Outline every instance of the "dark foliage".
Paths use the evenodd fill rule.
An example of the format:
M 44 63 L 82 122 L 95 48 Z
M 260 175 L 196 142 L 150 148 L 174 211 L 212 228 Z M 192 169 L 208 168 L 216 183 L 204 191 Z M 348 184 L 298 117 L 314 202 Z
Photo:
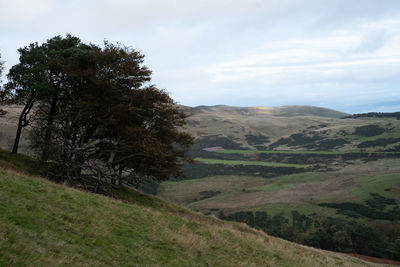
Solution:
M 340 138 L 336 139 L 326 139 L 319 141 L 315 143 L 308 144 L 304 146 L 306 148 L 311 149 L 322 150 L 320 151 L 328 150 L 340 147 L 346 144 L 349 144 L 350 142 L 344 139 Z
M 385 147 L 388 145 L 400 142 L 400 138 L 379 138 L 381 139 L 376 139 L 374 140 L 361 142 L 361 143 L 357 145 L 357 147 L 362 148 L 373 147 L 377 146 L 381 146 Z
M 201 197 L 200 200 L 207 199 L 207 198 L 211 198 L 221 193 L 220 191 L 206 190 L 208 191 L 202 191 L 198 193 L 202 196 Z
M 301 133 L 296 133 L 298 134 L 293 134 L 287 138 L 282 138 L 277 141 L 273 143 L 268 148 L 273 149 L 281 145 L 294 146 L 300 146 L 316 142 L 323 139 L 323 137 L 318 135 L 313 135 L 309 136 Z
M 281 145 L 285 145 L 290 143 L 293 140 L 290 138 L 280 138 L 279 140 L 273 143 L 269 146 L 269 149 L 273 149 Z
M 324 139 L 322 138 L 324 137 L 316 135 L 310 136 L 305 135 L 300 133 L 299 133 L 297 134 L 293 134 L 289 137 L 293 140 L 289 143 L 287 144 L 290 146 L 297 146 L 307 144 L 320 140 Z
M 386 130 L 378 125 L 366 125 L 364 126 L 356 127 L 355 132 L 354 130 L 353 134 L 366 137 L 376 136 L 381 134 L 385 132 Z
M 251 165 L 234 165 L 212 164 L 208 164 L 196 163 L 192 165 L 187 164 L 183 167 L 183 171 L 186 177 L 190 179 L 194 179 L 201 178 L 209 176 L 218 175 L 248 175 L 264 177 L 266 178 L 273 177 L 280 175 L 284 175 L 309 171 L 309 169 L 305 168 L 283 167 L 274 167 Z
M 151 79 L 151 72 L 143 63 L 144 56 L 140 52 L 119 44 L 115 45 L 105 42 L 104 47 L 82 44 L 78 38 L 67 35 L 66 39 L 58 36 L 41 45 L 35 44 L 20 50 L 21 55 L 20 62 L 9 71 L 10 84 L 16 91 L 16 99 L 29 102 L 28 109 L 23 111 L 22 127 L 29 121 L 33 128 L 31 136 L 33 146 L 43 161 L 52 161 L 61 172 L 61 178 L 73 184 L 78 183 L 85 184 L 85 180 L 95 178 L 99 183 L 126 184 L 145 187 L 154 191 L 156 181 L 182 176 L 181 167 L 185 161 L 190 161 L 186 154 L 193 141 L 192 137 L 183 131 L 186 116 L 165 92 L 148 83 Z M 31 119 L 27 117 L 34 103 L 39 103 L 38 110 Z
M 318 206 L 333 208 L 337 209 L 337 213 L 352 217 L 365 217 L 370 219 L 383 220 L 390 220 L 388 221 L 400 220 L 400 211 L 399 207 L 394 199 L 386 198 L 380 195 L 375 193 L 371 193 L 372 199 L 368 199 L 365 205 L 357 203 L 348 202 L 340 203 L 322 203 Z M 384 211 L 387 206 L 392 206 L 388 211 Z
M 346 119 L 351 118 L 355 119 L 360 118 L 395 118 L 400 119 L 400 112 L 386 113 L 382 112 L 371 112 L 367 113 L 355 114 L 348 116 L 342 117 L 342 119 Z
M 248 211 L 243 211 L 230 214 L 225 216 L 221 210 L 219 216 L 221 219 L 246 223 L 250 226 L 264 231 L 271 235 L 276 236 L 299 243 L 323 249 L 349 253 L 354 253 L 397 260 L 400 260 L 400 227 L 395 225 L 387 224 L 381 227 L 377 226 L 370 226 L 365 224 L 338 218 L 332 218 L 318 219 L 311 216 L 307 216 L 296 211 L 291 211 L 291 220 L 281 215 L 269 216 L 267 212 L 261 211 L 254 212 Z
M 43 124 L 46 128 L 44 143 L 46 147 L 50 141 L 51 131 L 54 116 L 57 110 L 60 98 L 68 88 L 66 81 L 67 77 L 65 70 L 63 66 L 70 64 L 83 57 L 92 47 L 81 42 L 79 38 L 68 35 L 65 38 L 58 36 L 51 38 L 47 42 L 40 45 L 37 43 L 32 43 L 28 46 L 18 50 L 20 55 L 19 60 L 20 62 L 11 68 L 7 76 L 9 81 L 6 86 L 9 97 L 13 102 L 24 106 L 19 117 L 14 145 L 13 148 L 13 153 L 17 153 L 22 129 L 32 123 L 36 119 L 31 114 L 33 106 L 39 103 L 43 108 L 41 111 Z M 46 159 L 47 155 L 47 147 L 43 148 L 43 158 Z
M 228 137 L 220 136 L 205 136 L 195 140 L 195 144 L 192 146 L 191 150 L 195 151 L 199 150 L 203 150 L 204 148 L 217 147 L 221 147 L 225 149 L 243 149 L 241 145 L 241 144 L 235 142 L 229 138 Z
M 270 142 L 268 137 L 260 134 L 258 135 L 245 135 L 247 143 L 250 145 L 261 145 Z

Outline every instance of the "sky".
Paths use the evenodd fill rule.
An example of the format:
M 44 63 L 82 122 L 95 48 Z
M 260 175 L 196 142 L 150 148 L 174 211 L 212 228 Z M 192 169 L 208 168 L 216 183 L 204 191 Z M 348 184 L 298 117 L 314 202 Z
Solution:
M 5 75 L 11 66 L 18 63 L 18 49 L 34 42 L 42 43 L 53 36 L 71 34 L 80 38 L 84 42 L 101 45 L 105 39 L 113 43 L 119 42 L 142 52 L 145 56 L 145 63 L 153 72 L 152 82 L 161 89 L 165 89 L 177 103 L 190 106 L 207 105 L 261 106 L 310 105 L 325 107 L 351 113 L 359 113 L 372 111 L 385 112 L 400 111 L 400 0 L 218 0 L 84 0 L 0 0 L 0 46 L 1 60 L 5 62 Z

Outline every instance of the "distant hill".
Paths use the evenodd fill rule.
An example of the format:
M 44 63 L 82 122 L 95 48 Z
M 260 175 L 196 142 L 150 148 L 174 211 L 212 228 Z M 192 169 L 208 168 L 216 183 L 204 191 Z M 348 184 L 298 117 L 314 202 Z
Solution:
M 378 266 L 346 255 L 314 249 L 271 237 L 260 231 L 252 229 L 242 224 L 221 221 L 215 218 L 202 215 L 127 188 L 121 191 L 120 197 L 123 201 L 77 190 L 53 183 L 41 178 L 23 174 L 24 167 L 18 168 L 18 173 L 3 167 L 11 168 L 20 160 L 24 162 L 30 161 L 26 156 L 21 159 L 0 150 L 0 266 L 57 266 L 61 265 L 76 266 L 221 266 Z
M 330 109 L 320 107 L 308 106 L 292 106 L 270 107 L 240 107 L 221 105 L 217 105 L 215 106 L 200 106 L 194 107 L 194 109 L 204 111 L 211 112 L 234 113 L 241 115 L 246 115 L 250 116 L 259 115 L 270 115 L 282 117 L 307 116 L 314 116 L 332 118 L 339 118 L 350 115 L 349 114 L 342 112 Z

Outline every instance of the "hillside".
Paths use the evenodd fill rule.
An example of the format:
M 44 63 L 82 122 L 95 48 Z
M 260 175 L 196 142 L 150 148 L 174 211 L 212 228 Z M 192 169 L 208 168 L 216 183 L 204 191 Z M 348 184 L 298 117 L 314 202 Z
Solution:
M 189 180 L 163 182 L 158 189 L 158 196 L 206 214 L 213 214 L 221 218 L 245 223 L 263 230 L 269 234 L 307 245 L 330 250 L 343 251 L 400 260 L 400 145 L 400 120 L 392 114 L 381 114 L 377 116 L 357 116 L 343 119 L 325 115 L 331 111 L 312 107 L 246 108 L 223 106 L 206 107 L 202 106 L 190 110 L 188 130 L 198 138 L 190 153 L 195 159 L 196 165 L 185 166 L 185 172 Z
M 286 106 L 273 108 L 265 107 L 235 107 L 219 105 L 221 106 L 201 106 L 193 108 L 183 107 L 183 110 L 189 114 L 187 131 L 197 138 L 207 138 L 214 136 L 226 138 L 246 148 L 265 150 L 271 149 L 286 150 L 294 150 L 298 149 L 307 150 L 322 150 L 333 149 L 345 152 L 353 152 L 363 150 L 374 150 L 374 146 L 380 146 L 380 149 L 392 149 L 400 144 L 400 139 L 389 139 L 396 138 L 400 135 L 400 120 L 392 118 L 361 117 L 356 119 L 349 117 L 341 119 L 349 114 L 324 108 L 305 106 Z M 378 139 L 377 143 L 363 143 Z
M 230 113 L 236 113 L 236 114 L 252 116 L 259 115 L 269 115 L 281 117 L 307 116 L 315 116 L 331 118 L 341 118 L 350 114 L 330 109 L 320 107 L 308 106 L 302 106 L 296 105 L 292 106 L 270 107 L 240 107 L 221 105 L 217 105 L 215 106 L 200 106 L 194 107 L 195 110 L 211 112 Z
M 185 266 L 295 266 L 377 266 L 346 255 L 313 249 L 268 236 L 264 233 L 250 228 L 242 224 L 226 222 L 199 214 L 132 190 L 124 189 L 120 196 L 123 200 L 114 199 L 77 190 L 36 177 L 0 167 L 0 266 L 21 265 L 47 266 L 52 265 L 105 266 L 120 265 Z M 2 158 L 0 165 L 13 168 L 15 161 L 30 161 L 27 158 L 8 160 L 8 153 L 1 152 Z
M 266 233 L 299 243 L 323 249 L 400 260 L 400 121 L 395 117 L 362 117 L 341 119 L 335 118 L 343 113 L 321 108 L 299 106 L 275 108 L 214 106 L 193 108 L 180 106 L 189 116 L 187 130 L 197 138 L 190 152 L 197 164 L 184 166 L 184 172 L 190 180 L 165 182 L 145 189 L 167 200 L 200 212 L 233 221 L 243 222 Z M 7 113 L 0 118 L 1 129 L 0 144 L 6 148 L 11 145 L 18 110 L 18 106 L 5 106 Z M 27 143 L 24 139 L 21 151 L 27 152 Z M 19 169 L 25 164 L 16 165 L 14 160 L 11 165 Z M 31 170 L 35 169 L 35 164 L 28 164 Z

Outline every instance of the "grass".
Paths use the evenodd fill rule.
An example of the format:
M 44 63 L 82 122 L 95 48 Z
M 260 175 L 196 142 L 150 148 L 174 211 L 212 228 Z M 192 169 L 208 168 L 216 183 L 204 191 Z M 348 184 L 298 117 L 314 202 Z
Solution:
M 312 173 L 309 172 L 305 173 L 295 174 L 280 176 L 274 179 L 269 183 L 265 185 L 251 188 L 247 189 L 247 191 L 254 192 L 269 192 L 281 190 L 290 187 L 295 186 L 296 183 L 307 182 L 313 183 L 311 182 L 313 182 L 322 180 L 326 178 L 324 174 L 318 173 Z
M 208 164 L 213 164 L 234 165 L 256 165 L 260 166 L 279 167 L 286 167 L 305 168 L 309 166 L 309 165 L 298 164 L 280 163 L 272 162 L 258 161 L 254 161 L 234 160 L 224 160 L 208 158 L 195 158 L 196 161 Z
M 388 174 L 384 174 L 372 176 L 362 176 L 354 178 L 354 181 L 359 184 L 351 192 L 362 200 L 370 199 L 370 193 L 377 193 L 383 195 L 383 196 L 392 198 L 393 196 L 391 190 L 393 186 L 400 186 L 400 173 L 392 173 Z M 400 196 L 395 196 L 399 198 Z
M 90 266 L 232 266 L 335 266 L 339 261 L 350 266 L 360 266 L 373 265 L 345 255 L 309 248 L 268 236 L 264 233 L 250 228 L 242 224 L 221 221 L 212 217 L 204 216 L 126 188 L 121 195 L 126 199 L 123 201 L 81 191 L 56 184 L 40 178 L 0 168 L 0 266 L 57 266 L 61 265 Z
M 23 172 L 34 175 L 42 173 L 46 170 L 46 166 L 38 161 L 26 155 L 18 154 L 14 154 L 10 152 L 6 151 L 0 149 L 0 164 L 3 168 L 23 171 Z
M 356 153 L 367 154 L 400 154 L 399 152 L 364 152 L 356 151 L 352 152 L 330 151 L 313 151 L 291 150 L 242 150 L 226 149 L 222 149 L 224 150 L 220 150 L 214 151 L 218 153 L 229 154 L 296 154 L 317 155 L 339 155 Z
M 366 141 L 370 141 L 378 139 L 387 138 L 399 138 L 400 136 L 400 132 L 397 128 L 395 131 L 387 132 L 385 132 L 379 135 L 373 136 L 368 137 L 351 134 L 352 135 L 347 135 L 346 138 L 350 140 L 362 142 Z

